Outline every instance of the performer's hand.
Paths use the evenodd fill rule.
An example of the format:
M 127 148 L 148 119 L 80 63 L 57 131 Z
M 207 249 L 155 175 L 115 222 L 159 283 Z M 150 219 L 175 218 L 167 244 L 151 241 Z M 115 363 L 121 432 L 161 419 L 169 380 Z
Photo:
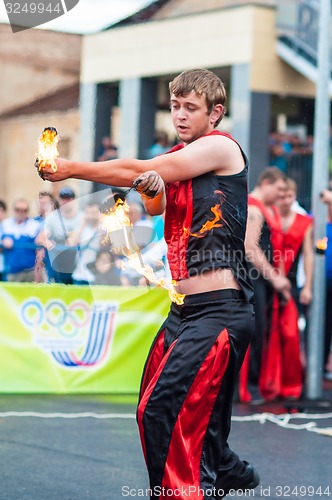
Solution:
M 147 171 L 139 176 L 133 183 L 134 188 L 142 195 L 150 198 L 154 198 L 164 191 L 164 184 L 163 180 L 157 172 L 153 171 Z
M 281 294 L 283 298 L 283 302 L 287 303 L 290 300 L 291 296 L 291 283 L 286 276 L 282 275 L 283 274 L 278 274 L 278 276 L 274 277 L 272 283 L 273 287 L 277 293 Z
M 320 193 L 320 198 L 322 202 L 327 204 L 329 205 L 331 204 L 332 206 L 332 191 L 328 190 L 325 190 Z
M 304 286 L 301 291 L 299 298 L 299 302 L 304 305 L 308 305 L 311 303 L 312 299 L 312 292 L 310 288 L 305 286 Z
M 50 164 L 44 163 L 41 169 L 39 170 L 40 165 L 37 159 L 34 165 L 38 170 L 38 174 L 43 180 L 47 180 L 51 182 L 55 182 L 67 179 L 71 176 L 70 165 L 70 161 L 62 158 L 57 158 L 55 161 L 56 169 Z

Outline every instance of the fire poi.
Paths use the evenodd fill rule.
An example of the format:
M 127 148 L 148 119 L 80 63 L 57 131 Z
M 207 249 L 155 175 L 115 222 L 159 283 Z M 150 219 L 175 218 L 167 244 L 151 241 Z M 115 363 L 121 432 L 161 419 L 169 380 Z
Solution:
M 101 210 L 101 227 L 105 232 L 110 240 L 116 252 L 120 253 L 128 258 L 128 264 L 151 283 L 161 287 L 167 290 L 172 301 L 179 305 L 183 304 L 185 295 L 177 293 L 175 289 L 176 282 L 166 278 L 157 278 L 151 266 L 144 263 L 138 246 L 135 241 L 133 231 L 133 226 L 128 215 L 129 211 L 129 207 L 124 198 L 119 195 L 115 195 L 113 200 L 106 202 Z M 117 234 L 120 229 L 121 231 Z
M 144 264 L 140 250 L 134 239 L 133 230 L 133 226 L 128 216 L 129 208 L 124 197 L 117 195 L 111 200 L 107 200 L 101 209 L 101 228 L 107 235 L 110 240 L 115 251 L 127 257 L 129 265 L 139 273 L 145 277 L 149 282 L 168 290 L 169 294 L 171 300 L 179 305 L 183 304 L 185 295 L 177 293 L 175 289 L 175 282 L 169 279 L 164 278 L 158 279 L 155 274 L 151 266 Z M 46 127 L 39 138 L 38 143 L 38 152 L 36 156 L 37 167 L 40 174 L 46 164 L 51 166 L 54 173 L 57 168 L 55 160 L 59 155 L 57 147 L 58 141 L 57 130 L 53 127 Z M 136 180 L 126 194 L 132 189 L 136 188 L 140 180 Z

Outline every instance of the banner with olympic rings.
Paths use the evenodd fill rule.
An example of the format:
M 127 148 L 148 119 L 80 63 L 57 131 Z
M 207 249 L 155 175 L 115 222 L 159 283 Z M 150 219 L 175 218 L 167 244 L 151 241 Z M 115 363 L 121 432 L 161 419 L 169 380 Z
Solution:
M 102 393 L 135 394 L 139 391 L 140 378 L 148 351 L 155 335 L 166 316 L 170 305 L 168 294 L 165 290 L 140 287 L 112 287 L 98 286 L 92 287 L 57 285 L 38 285 L 19 283 L 1 283 L 0 292 L 0 344 L 1 356 L 0 377 L 0 392 L 5 393 L 25 392 L 60 393 Z

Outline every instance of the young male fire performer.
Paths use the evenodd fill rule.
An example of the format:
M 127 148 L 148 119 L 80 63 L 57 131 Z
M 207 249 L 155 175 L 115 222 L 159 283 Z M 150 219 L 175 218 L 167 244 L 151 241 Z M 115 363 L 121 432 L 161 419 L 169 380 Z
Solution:
M 168 246 L 168 257 L 173 279 L 177 281 L 177 291 L 186 295 L 183 306 L 172 304 L 169 315 L 156 337 L 147 360 L 142 381 L 137 415 L 142 445 L 149 473 L 152 499 L 165 499 L 163 492 L 167 490 L 167 498 L 205 499 L 210 498 L 222 498 L 231 489 L 249 489 L 258 486 L 259 478 L 253 467 L 230 450 L 227 441 L 230 430 L 231 405 L 235 381 L 254 328 L 253 293 L 244 259 L 244 242 L 247 214 L 247 184 L 248 160 L 239 145 L 228 135 L 215 130 L 224 115 L 226 95 L 224 85 L 214 73 L 204 69 L 184 71 L 169 84 L 172 120 L 181 143 L 168 153 L 149 160 L 121 159 L 95 163 L 86 163 L 57 159 L 57 173 L 46 167 L 41 173 L 46 180 L 57 181 L 71 177 L 118 186 L 130 186 L 139 178 L 137 189 L 142 195 L 146 208 L 151 215 L 162 214 L 166 207 L 165 236 Z

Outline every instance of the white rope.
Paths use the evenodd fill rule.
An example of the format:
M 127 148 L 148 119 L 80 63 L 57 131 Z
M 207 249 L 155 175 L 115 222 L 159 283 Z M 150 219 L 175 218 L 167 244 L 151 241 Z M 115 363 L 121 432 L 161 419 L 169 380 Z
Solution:
M 57 418 L 70 419 L 86 418 L 105 419 L 136 419 L 135 414 L 129 414 L 113 413 L 115 414 L 107 413 L 100 413 L 102 414 L 88 412 L 82 413 L 44 413 L 31 411 L 23 412 L 9 411 L 7 412 L 0 412 L 0 418 L 19 417 L 27 417 L 51 419 Z
M 312 414 L 299 413 L 293 414 L 284 414 L 278 415 L 271 413 L 264 412 L 245 416 L 233 416 L 231 421 L 238 422 L 257 422 L 261 424 L 268 422 L 275 424 L 283 428 L 298 430 L 305 430 L 332 437 L 332 427 L 318 428 L 316 423 L 311 420 L 332 419 L 332 413 Z M 9 418 L 13 417 L 26 418 L 30 417 L 35 418 L 53 419 L 57 418 L 68 419 L 90 418 L 99 419 L 136 419 L 135 414 L 127 413 L 95 413 L 91 412 L 77 413 L 46 413 L 30 411 L 22 412 L 12 411 L 0 412 L 0 418 Z M 289 422 L 295 419 L 304 419 L 312 421 L 302 424 Z
M 302 424 L 294 424 L 289 422 L 293 419 L 305 419 L 309 420 L 330 419 L 332 418 L 332 413 L 314 414 L 304 414 L 304 413 L 288 414 L 290 413 L 278 415 L 271 413 L 263 412 L 265 413 L 261 413 L 245 416 L 233 416 L 231 421 L 242 422 L 257 422 L 261 424 L 268 422 L 273 423 L 283 428 L 298 430 L 305 430 L 322 434 L 327 435 L 332 437 L 332 427 L 318 428 L 315 422 L 310 422 Z

